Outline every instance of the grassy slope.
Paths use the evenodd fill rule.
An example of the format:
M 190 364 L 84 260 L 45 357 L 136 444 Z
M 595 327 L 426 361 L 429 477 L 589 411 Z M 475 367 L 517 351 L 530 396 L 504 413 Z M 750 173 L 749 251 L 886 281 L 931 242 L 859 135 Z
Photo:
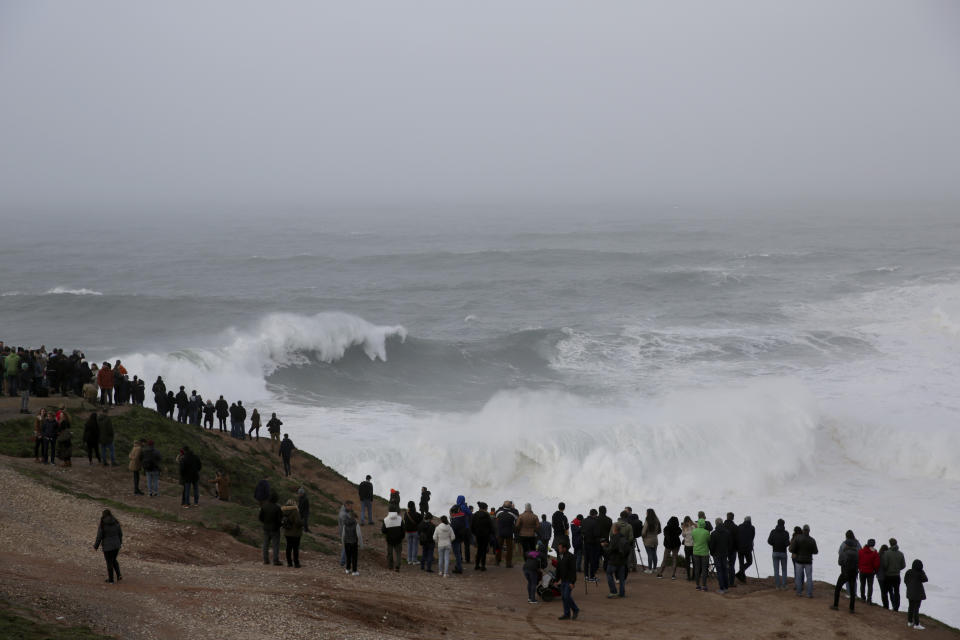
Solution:
M 33 620 L 28 611 L 15 608 L 4 601 L 0 601 L 0 638 L 15 640 L 105 640 L 110 637 L 95 633 L 85 626 L 69 626 L 54 624 L 49 624 Z

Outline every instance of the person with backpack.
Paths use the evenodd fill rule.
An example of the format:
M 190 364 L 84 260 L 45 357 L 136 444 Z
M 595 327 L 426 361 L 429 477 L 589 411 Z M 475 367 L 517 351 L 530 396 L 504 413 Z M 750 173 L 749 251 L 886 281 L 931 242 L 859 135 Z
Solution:
M 790 552 L 795 555 L 795 578 L 796 592 L 798 596 L 802 595 L 803 586 L 805 581 L 807 586 L 807 598 L 813 598 L 813 572 L 812 567 L 814 555 L 818 554 L 818 548 L 815 540 L 810 534 L 810 526 L 805 523 L 800 533 L 796 534 L 789 548 Z
M 299 549 L 303 528 L 299 510 L 294 499 L 290 498 L 287 502 L 285 506 L 281 508 L 281 527 L 286 543 L 285 550 L 286 560 L 288 568 L 300 568 L 299 555 Z
M 878 552 L 874 549 L 876 542 L 872 538 L 868 540 L 866 545 L 860 549 L 858 556 L 858 565 L 860 581 L 860 591 L 861 601 L 872 605 L 873 585 L 875 575 L 880 566 L 880 558 Z
M 455 574 L 463 574 L 463 565 L 462 546 L 464 539 L 470 535 L 469 529 L 466 516 L 462 513 L 456 504 L 450 510 L 450 525 L 455 535 L 452 546 L 455 565 L 452 571 Z
M 471 531 L 477 542 L 475 570 L 486 571 L 486 558 L 489 542 L 493 529 L 493 524 L 485 502 L 477 502 L 477 512 L 472 516 L 471 523 Z
M 381 526 L 381 533 L 386 537 L 387 551 L 387 558 L 388 570 L 400 571 L 402 545 L 404 538 L 403 519 L 397 511 L 391 510 L 384 519 Z
M 774 573 L 774 581 L 776 590 L 787 589 L 787 552 L 790 542 L 790 537 L 785 527 L 785 521 L 782 519 L 778 519 L 776 527 L 769 533 L 767 542 L 772 548 L 772 557 Z
M 423 514 L 422 520 L 418 526 L 418 534 L 420 543 L 422 550 L 420 564 L 421 571 L 433 572 L 432 568 L 434 557 L 434 534 L 436 528 L 432 521 L 432 516 L 429 512 Z
M 606 572 L 609 591 L 608 598 L 625 597 L 625 584 L 627 577 L 628 555 L 633 552 L 634 546 L 633 529 L 630 523 L 623 519 L 615 524 L 608 544 L 606 553 L 607 561 Z M 615 583 L 615 578 L 619 583 L 619 593 Z
M 663 563 L 660 567 L 657 576 L 662 580 L 664 571 L 671 558 L 673 567 L 671 579 L 675 581 L 678 562 L 679 550 L 681 546 L 681 542 L 682 530 L 677 516 L 671 516 L 663 530 L 664 540 L 664 554 Z
M 269 551 L 272 546 L 273 553 L 273 565 L 282 566 L 279 556 L 279 546 L 283 515 L 278 503 L 278 497 L 276 492 L 271 492 L 268 501 L 261 506 L 258 518 L 262 524 L 264 536 L 262 549 L 263 557 L 263 564 L 270 564 L 270 558 Z
M 901 581 L 900 572 L 906 567 L 904 555 L 899 549 L 896 538 L 889 539 L 889 547 L 883 556 L 881 563 L 882 570 L 884 574 L 884 580 L 885 590 L 888 596 L 893 611 L 898 611 L 900 604 L 900 585 Z
M 915 559 L 912 564 L 912 568 L 905 573 L 903 582 L 906 587 L 906 595 L 908 602 L 908 627 L 912 627 L 916 630 L 924 630 L 925 628 L 920 624 L 919 611 L 922 601 L 926 598 L 924 585 L 928 580 L 923 568 L 923 564 L 919 559 Z
M 447 516 L 440 516 L 440 524 L 434 529 L 433 540 L 438 551 L 439 561 L 439 575 L 444 578 L 448 578 L 450 570 L 450 558 L 455 534 L 449 523 Z
M 145 447 L 141 452 L 142 468 L 146 476 L 148 491 L 148 496 L 153 497 L 159 495 L 159 483 L 160 465 L 161 457 L 159 453 L 154 447 L 154 440 L 148 440 Z
M 408 501 L 406 513 L 403 516 L 403 528 L 406 535 L 407 549 L 407 565 L 413 565 L 418 563 L 418 554 L 419 540 L 418 529 L 419 525 L 422 520 L 422 515 L 416 511 L 416 504 L 412 501 Z
M 128 468 L 133 474 L 134 495 L 145 495 L 140 489 L 140 473 L 143 463 L 142 453 L 144 442 L 143 440 L 135 440 L 132 448 L 128 456 L 129 460 Z
M 856 586 L 859 558 L 857 543 L 852 532 L 848 530 L 846 538 L 838 553 L 838 564 L 840 568 L 840 574 L 835 585 L 834 600 L 831 609 L 838 610 L 840 594 L 846 583 L 849 595 L 849 612 L 854 614 L 856 598 Z

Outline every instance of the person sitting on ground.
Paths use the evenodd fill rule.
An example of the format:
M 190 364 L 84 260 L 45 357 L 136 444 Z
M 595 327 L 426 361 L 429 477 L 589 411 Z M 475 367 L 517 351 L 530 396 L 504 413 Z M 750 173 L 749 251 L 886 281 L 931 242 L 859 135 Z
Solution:
M 861 601 L 872 605 L 873 586 L 874 577 L 880 566 L 880 560 L 878 552 L 874 549 L 875 545 L 875 540 L 871 538 L 867 542 L 867 544 L 860 549 L 858 557 L 858 565 L 860 580 L 860 591 Z
M 299 511 L 295 501 L 291 498 L 281 510 L 281 529 L 286 541 L 285 552 L 287 564 L 288 568 L 300 568 L 299 553 L 300 542 L 303 530 Z
M 290 440 L 289 435 L 285 433 L 283 440 L 281 443 L 279 453 L 280 457 L 282 458 L 285 476 L 288 477 L 291 475 L 291 457 L 292 453 L 295 449 L 294 443 Z
M 122 529 L 120 524 L 109 509 L 104 509 L 99 523 L 96 539 L 92 549 L 97 550 L 101 545 L 108 572 L 107 583 L 114 583 L 114 574 L 116 574 L 116 581 L 119 582 L 122 578 L 119 565 L 117 559 L 119 551 L 122 545 Z
M 262 506 L 258 517 L 263 527 L 264 538 L 262 550 L 264 564 L 270 564 L 269 550 L 272 546 L 273 552 L 273 564 L 279 566 L 282 564 L 279 558 L 279 541 L 282 524 L 282 513 L 281 509 L 278 505 L 278 497 L 276 492 L 271 492 L 268 501 Z
M 906 587 L 906 595 L 908 602 L 908 626 L 918 630 L 926 629 L 920 624 L 919 611 L 922 601 L 926 598 L 924 584 L 928 579 L 923 568 L 923 564 L 919 559 L 915 559 L 912 564 L 912 568 L 905 573 L 903 582 Z
M 388 570 L 400 571 L 402 545 L 405 535 L 403 529 L 403 519 L 397 511 L 391 510 L 384 519 L 381 526 L 381 533 L 385 536 L 387 547 L 387 562 Z
M 838 563 L 840 567 L 840 574 L 835 585 L 834 600 L 831 610 L 838 610 L 840 594 L 845 583 L 849 593 L 849 613 L 854 613 L 856 598 L 856 582 L 859 558 L 857 544 L 852 532 L 848 530 L 846 539 L 838 555 Z

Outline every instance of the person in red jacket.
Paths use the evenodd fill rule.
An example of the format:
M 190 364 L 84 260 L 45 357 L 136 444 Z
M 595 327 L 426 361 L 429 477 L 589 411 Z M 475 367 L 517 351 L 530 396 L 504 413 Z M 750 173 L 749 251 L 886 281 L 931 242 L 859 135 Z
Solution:
M 113 404 L 113 397 L 114 377 L 109 362 L 104 362 L 97 375 L 97 383 L 101 392 L 100 400 L 101 404 Z
M 880 566 L 880 558 L 879 554 L 875 549 L 875 539 L 869 539 L 866 545 L 860 549 L 858 562 L 859 568 L 861 601 L 872 604 L 873 581 L 876 573 Z

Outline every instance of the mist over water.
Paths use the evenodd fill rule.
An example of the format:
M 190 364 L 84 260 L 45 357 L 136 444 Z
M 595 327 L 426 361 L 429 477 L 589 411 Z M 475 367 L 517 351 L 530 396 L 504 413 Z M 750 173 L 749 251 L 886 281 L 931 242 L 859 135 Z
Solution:
M 515 225 L 372 223 L 327 227 L 293 217 L 240 223 L 229 229 L 116 228 L 109 249 L 80 229 L 52 261 L 16 237 L 0 238 L 0 322 L 6 343 L 84 348 L 94 361 L 121 357 L 131 371 L 232 399 L 280 413 L 294 440 L 354 480 L 370 472 L 380 492 L 395 486 L 406 500 L 426 483 L 441 506 L 463 492 L 473 501 L 531 500 L 539 512 L 563 498 L 577 513 L 597 504 L 653 506 L 662 514 L 727 511 L 751 515 L 761 531 L 781 515 L 791 524 L 811 523 L 824 551 L 815 565 L 818 578 L 834 579 L 833 545 L 849 526 L 862 538 L 898 536 L 908 556 L 942 560 L 931 567 L 930 613 L 957 622 L 960 594 L 946 578 L 960 568 L 939 533 L 960 526 L 960 468 L 957 464 L 960 369 L 960 246 L 950 220 L 866 223 L 855 218 L 673 219 L 666 215 L 643 221 L 580 222 L 544 219 Z M 770 570 L 761 544 L 761 570 Z

